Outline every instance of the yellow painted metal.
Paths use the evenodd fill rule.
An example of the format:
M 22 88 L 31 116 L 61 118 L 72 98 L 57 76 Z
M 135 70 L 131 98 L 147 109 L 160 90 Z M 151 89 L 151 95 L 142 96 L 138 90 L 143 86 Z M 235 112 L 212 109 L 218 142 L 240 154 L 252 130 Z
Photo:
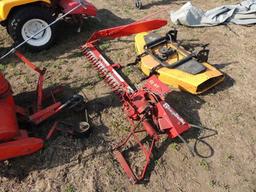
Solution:
M 187 73 L 183 71 L 176 69 L 172 69 L 164 67 L 157 70 L 159 74 L 158 77 L 160 81 L 173 87 L 189 92 L 193 94 L 199 94 L 206 91 L 211 88 L 218 84 L 224 80 L 224 75 L 214 67 L 208 63 L 204 62 L 203 64 L 207 69 L 203 72 L 195 75 Z M 151 69 L 159 64 L 151 55 L 146 55 L 141 58 L 140 67 L 145 75 L 149 75 Z M 181 59 L 191 54 L 182 48 L 178 46 L 174 43 L 168 43 L 168 47 L 176 49 L 178 53 L 178 58 L 176 54 L 170 57 L 167 61 L 168 64 L 175 63 L 179 59 Z M 146 43 L 143 37 L 149 33 L 140 33 L 135 36 L 135 45 L 136 51 L 138 55 L 142 54 L 144 51 L 144 46 Z M 154 48 L 157 52 L 158 47 Z
M 51 3 L 51 1 L 49 0 L 0 0 L 0 22 L 6 20 L 12 8 L 28 4 L 38 2 L 42 2 L 46 3 L 50 5 Z

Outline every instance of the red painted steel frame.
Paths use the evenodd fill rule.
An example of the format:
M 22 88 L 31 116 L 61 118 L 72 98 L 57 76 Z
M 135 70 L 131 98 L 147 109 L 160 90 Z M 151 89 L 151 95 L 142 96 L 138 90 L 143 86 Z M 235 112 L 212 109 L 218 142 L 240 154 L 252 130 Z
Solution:
M 54 102 L 53 104 L 43 109 L 42 106 L 43 101 L 45 96 L 44 94 L 43 87 L 44 77 L 46 70 L 46 68 L 43 68 L 43 70 L 40 69 L 36 66 L 22 54 L 20 52 L 16 51 L 15 54 L 30 68 L 34 71 L 38 73 L 39 75 L 37 86 L 37 105 L 36 109 L 33 114 L 29 114 L 28 119 L 32 122 L 37 125 L 49 118 L 57 113 L 61 110 L 61 102 L 56 102 L 54 98 L 53 97 Z
M 43 140 L 38 138 L 32 138 L 28 137 L 26 130 L 19 130 L 17 121 L 15 108 L 16 108 L 12 95 L 11 88 L 9 83 L 3 76 L 0 71 L 0 161 L 20 156 L 27 155 L 31 154 L 39 150 L 43 147 Z
M 8 91 L 8 96 L 5 92 L 5 97 L 0 97 L 0 106 L 1 104 L 0 113 L 0 161 L 16 157 L 25 155 L 29 155 L 39 150 L 43 147 L 43 140 L 39 138 L 28 137 L 26 130 L 19 130 L 15 113 L 15 111 L 28 119 L 36 125 L 49 118 L 61 110 L 61 102 L 56 102 L 55 99 L 53 104 L 43 109 L 42 104 L 45 96 L 43 91 L 43 87 L 44 75 L 46 71 L 45 67 L 43 70 L 42 70 L 37 67 L 23 55 L 17 51 L 14 53 L 31 69 L 39 74 L 37 85 L 37 101 L 36 108 L 32 115 L 29 112 L 29 110 L 15 105 L 10 91 Z M 11 90 L 9 83 L 3 78 L 0 72 L 0 89 L 6 92 L 6 87 Z
M 44 75 L 46 71 L 46 68 L 42 68 L 44 69 L 42 70 L 36 66 L 22 54 L 20 52 L 16 51 L 15 53 L 17 57 L 18 57 L 31 69 L 39 74 L 39 76 L 37 86 L 37 109 L 35 110 L 40 110 L 42 109 L 43 95 L 43 87 Z
M 136 183 L 144 179 L 150 161 L 150 157 L 156 141 L 159 141 L 159 134 L 166 133 L 170 138 L 174 138 L 178 136 L 189 129 L 190 125 L 168 104 L 164 100 L 165 93 L 169 92 L 169 88 L 163 84 L 154 76 L 147 80 L 143 88 L 138 90 L 133 90 L 129 85 L 118 73 L 115 68 L 119 64 L 112 64 L 107 61 L 96 47 L 94 43 L 103 38 L 115 38 L 152 30 L 159 28 L 165 25 L 168 22 L 164 20 L 151 20 L 149 21 L 141 21 L 126 25 L 99 31 L 94 33 L 92 36 L 81 49 L 88 60 L 92 63 L 99 73 L 110 86 L 115 93 L 119 96 L 123 104 L 123 108 L 132 126 L 130 133 L 123 141 L 114 148 L 114 155 L 128 176 L 132 183 Z M 121 149 L 129 141 L 131 137 L 133 137 L 143 152 L 146 158 L 146 162 L 142 171 L 141 174 L 137 175 L 133 171 L 123 155 Z M 138 137 L 137 134 L 145 131 L 151 137 L 152 141 L 149 149 L 144 146 Z M 141 123 L 144 130 L 137 130 Z M 134 125 L 136 121 L 138 125 Z

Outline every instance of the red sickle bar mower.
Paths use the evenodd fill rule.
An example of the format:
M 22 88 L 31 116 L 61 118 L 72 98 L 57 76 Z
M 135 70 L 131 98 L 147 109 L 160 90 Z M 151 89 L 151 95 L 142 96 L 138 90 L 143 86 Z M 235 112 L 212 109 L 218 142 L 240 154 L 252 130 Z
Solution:
M 181 137 L 182 133 L 189 130 L 192 126 L 183 119 L 169 104 L 164 101 L 164 95 L 170 91 L 168 87 L 160 82 L 154 75 L 149 78 L 141 89 L 132 89 L 130 85 L 119 75 L 116 69 L 120 68 L 120 64 L 112 64 L 107 61 L 97 48 L 97 44 L 100 39 L 107 38 L 112 39 L 157 29 L 167 24 L 167 21 L 163 20 L 151 20 L 149 21 L 144 21 L 136 22 L 131 24 L 108 29 L 102 30 L 95 33 L 92 36 L 81 48 L 84 55 L 93 65 L 98 71 L 105 81 L 119 97 L 123 105 L 123 109 L 125 112 L 132 127 L 128 136 L 113 149 L 114 155 L 115 157 L 122 167 L 132 183 L 136 183 L 144 179 L 148 167 L 150 162 L 150 157 L 155 144 L 160 138 L 160 134 L 167 134 L 170 139 L 178 137 L 185 143 L 187 144 L 185 140 Z M 131 138 L 133 137 L 146 157 L 146 162 L 142 171 L 141 174 L 138 175 L 133 171 L 122 153 L 122 149 Z M 151 145 L 148 150 L 145 144 L 144 146 L 138 136 L 138 133 L 146 132 L 152 140 Z M 145 129 L 139 129 L 140 125 Z M 193 149 L 189 148 L 193 155 Z
M 24 108 L 16 105 L 13 98 L 12 93 L 11 87 L 9 83 L 4 77 L 0 71 L 0 139 L 0 161 L 21 156 L 28 155 L 38 151 L 42 148 L 44 143 L 44 139 L 32 137 L 29 137 L 27 131 L 19 128 L 18 122 L 16 114 L 18 114 L 21 119 L 33 124 L 37 125 L 48 119 L 61 111 L 67 107 L 71 108 L 80 104 L 84 101 L 82 96 L 78 95 L 74 95 L 68 99 L 64 101 L 57 101 L 54 96 L 61 91 L 61 88 L 58 88 L 52 91 L 48 95 L 44 92 L 43 88 L 44 76 L 46 69 L 41 70 L 32 63 L 20 53 L 16 51 L 15 54 L 30 68 L 39 74 L 37 86 L 37 98 L 36 105 L 31 108 Z M 53 100 L 52 104 L 44 108 L 43 105 L 43 101 L 50 98 Z M 52 135 L 51 130 L 48 134 L 47 139 Z M 53 128 L 58 129 L 57 124 L 55 123 Z M 81 134 L 85 133 L 81 127 Z

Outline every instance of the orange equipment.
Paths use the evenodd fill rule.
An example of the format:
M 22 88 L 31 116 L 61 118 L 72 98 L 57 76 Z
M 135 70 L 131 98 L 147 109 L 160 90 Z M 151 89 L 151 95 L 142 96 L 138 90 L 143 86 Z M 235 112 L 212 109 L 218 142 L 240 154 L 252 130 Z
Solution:
M 19 156 L 28 155 L 33 153 L 39 150 L 43 147 L 43 140 L 38 138 L 28 137 L 26 130 L 19 130 L 16 115 L 16 106 L 12 94 L 11 88 L 9 83 L 4 77 L 0 71 L 0 161 Z
M 84 100 L 82 96 L 76 94 L 71 97 L 67 99 L 60 100 L 60 101 L 55 98 L 55 94 L 61 91 L 61 87 L 59 87 L 46 94 L 43 88 L 44 76 L 47 68 L 40 69 L 30 61 L 22 54 L 16 50 L 15 54 L 31 69 L 36 72 L 39 76 L 37 84 L 37 91 L 36 89 L 37 97 L 36 104 L 26 108 L 16 105 L 13 98 L 12 93 L 11 87 L 9 83 L 4 77 L 0 71 L 0 161 L 5 160 L 12 158 L 31 154 L 39 150 L 43 147 L 44 140 L 40 138 L 29 137 L 26 130 L 21 130 L 18 125 L 16 113 L 24 120 L 35 125 L 39 125 L 39 124 L 67 108 L 70 109 L 83 103 Z M 81 136 L 86 136 L 89 131 L 88 123 L 84 122 L 86 126 L 81 126 L 80 130 L 68 130 L 71 132 L 70 134 Z M 46 106 L 44 101 L 48 100 L 52 99 L 51 104 Z M 51 134 L 48 134 L 47 138 L 48 140 Z

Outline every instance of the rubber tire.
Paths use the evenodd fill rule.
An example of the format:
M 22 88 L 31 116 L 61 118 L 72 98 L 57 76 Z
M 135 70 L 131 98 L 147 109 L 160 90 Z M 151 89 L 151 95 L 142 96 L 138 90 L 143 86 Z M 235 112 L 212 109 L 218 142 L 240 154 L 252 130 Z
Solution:
M 51 12 L 49 8 L 37 6 L 32 6 L 30 7 L 23 7 L 19 10 L 9 19 L 7 28 L 10 35 L 14 41 L 16 45 L 17 45 L 23 42 L 24 40 L 21 33 L 22 28 L 25 23 L 31 19 L 39 19 L 43 20 L 47 23 L 49 24 L 55 20 L 55 17 L 53 16 L 53 12 Z M 27 43 L 26 42 L 23 46 L 30 51 L 35 52 L 41 51 L 47 49 L 49 49 L 56 41 L 57 33 L 57 29 L 56 24 L 55 24 L 50 27 L 52 32 L 52 35 L 49 41 L 45 44 L 41 46 L 33 46 Z

